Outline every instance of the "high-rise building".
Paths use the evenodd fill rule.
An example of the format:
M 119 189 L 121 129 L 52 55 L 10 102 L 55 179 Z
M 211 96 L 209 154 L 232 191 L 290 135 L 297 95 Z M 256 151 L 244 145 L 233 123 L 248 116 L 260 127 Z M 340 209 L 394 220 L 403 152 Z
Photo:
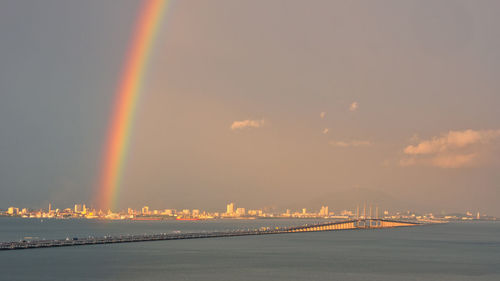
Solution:
M 328 216 L 329 214 L 329 210 L 328 206 L 322 206 L 319 214 L 321 216 Z
M 80 204 L 75 204 L 74 207 L 74 211 L 75 213 L 79 213 L 82 212 L 82 205 Z
M 233 202 L 232 202 L 228 204 L 227 203 L 226 209 L 227 211 L 225 212 L 229 215 L 230 215 L 234 214 L 235 208 L 235 206 Z
M 147 214 L 145 215 L 149 214 L 149 207 L 148 206 L 144 206 L 141 211 L 142 211 L 142 214 Z
M 307 209 L 305 208 L 302 209 L 302 213 L 303 215 L 307 214 Z

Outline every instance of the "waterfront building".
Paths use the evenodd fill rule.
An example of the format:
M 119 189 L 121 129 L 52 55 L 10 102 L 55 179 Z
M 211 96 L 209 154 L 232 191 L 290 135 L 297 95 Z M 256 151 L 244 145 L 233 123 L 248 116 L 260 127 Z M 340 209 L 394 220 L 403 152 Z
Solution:
M 233 215 L 235 210 L 235 206 L 233 202 L 232 202 L 228 204 L 227 203 L 226 209 L 226 213 L 229 215 Z
M 322 206 L 319 214 L 321 216 L 327 216 L 329 215 L 329 211 L 328 206 Z
M 246 212 L 245 208 L 237 208 L 236 211 L 236 215 L 240 216 L 244 216 L 246 213 Z
M 19 209 L 14 207 L 9 207 L 7 213 L 7 214 L 12 215 L 17 215 L 19 211 Z
M 81 213 L 83 209 L 82 210 L 82 205 L 80 204 L 75 204 L 74 207 L 74 212 L 77 213 Z

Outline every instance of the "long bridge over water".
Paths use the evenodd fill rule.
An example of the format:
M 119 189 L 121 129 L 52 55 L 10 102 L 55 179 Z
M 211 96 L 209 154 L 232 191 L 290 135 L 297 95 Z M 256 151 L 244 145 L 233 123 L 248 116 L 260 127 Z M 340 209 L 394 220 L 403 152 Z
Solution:
M 134 235 L 106 236 L 102 237 L 76 238 L 70 238 L 54 240 L 45 240 L 0 242 L 0 250 L 15 250 L 41 248 L 105 244 L 124 243 L 152 241 L 190 239 L 213 238 L 258 235 L 282 234 L 293 233 L 310 232 L 331 231 L 365 229 L 375 229 L 414 226 L 422 225 L 425 223 L 377 219 L 360 219 L 356 220 L 351 220 L 313 224 L 308 224 L 299 226 L 275 228 L 274 229 L 265 227 L 259 229 L 212 232 L 169 233 Z

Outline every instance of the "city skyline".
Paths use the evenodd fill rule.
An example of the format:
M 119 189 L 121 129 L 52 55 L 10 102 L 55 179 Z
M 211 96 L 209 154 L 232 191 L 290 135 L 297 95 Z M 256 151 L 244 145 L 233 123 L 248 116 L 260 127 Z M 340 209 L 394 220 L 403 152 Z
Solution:
M 47 209 L 22 208 L 11 206 L 4 210 L 0 209 L 0 216 L 15 216 L 25 218 L 46 218 L 65 219 L 76 218 L 118 220 L 163 220 L 167 219 L 184 220 L 238 219 L 255 219 L 259 218 L 274 219 L 286 218 L 303 219 L 353 219 L 357 220 L 370 219 L 383 219 L 419 221 L 424 223 L 445 222 L 450 220 L 461 221 L 480 220 L 497 221 L 496 217 L 486 214 L 469 210 L 462 212 L 447 213 L 443 211 L 437 215 L 430 212 L 417 212 L 409 210 L 390 210 L 383 208 L 379 208 L 379 205 L 365 202 L 348 209 L 331 208 L 327 205 L 312 209 L 304 208 L 294 210 L 287 208 L 283 210 L 276 209 L 256 208 L 252 209 L 243 207 L 231 202 L 225 206 L 225 211 L 220 209 L 216 211 L 199 209 L 152 208 L 147 206 L 137 209 L 129 207 L 123 210 L 104 210 L 81 204 L 74 204 L 73 208 L 58 208 L 49 203 Z
M 378 202 L 390 209 L 409 209 L 421 212 L 458 212 L 472 210 L 499 216 L 500 170 L 500 88 L 496 74 L 500 68 L 498 53 L 500 20 L 494 11 L 500 9 L 496 2 L 442 1 L 422 4 L 418 1 L 389 1 L 386 10 L 379 3 L 320 1 L 306 5 L 301 1 L 271 1 L 264 5 L 258 1 L 214 1 L 210 3 L 173 2 L 146 9 L 136 0 L 123 0 L 118 7 L 113 1 L 76 1 L 50 0 L 45 3 L 0 2 L 0 191 L 0 206 L 31 206 L 39 209 L 50 203 L 61 206 L 77 200 L 95 205 L 114 205 L 111 209 L 169 206 L 179 209 L 195 206 L 201 209 L 217 209 L 230 199 L 250 208 L 314 208 L 328 206 L 344 209 L 364 201 Z M 130 101 L 120 118 L 116 114 L 118 100 Z M 140 26 L 145 26 L 143 36 L 133 37 Z M 115 139 L 111 123 L 122 129 Z M 136 91 L 120 91 L 127 84 Z M 127 93 L 128 99 L 119 99 L 120 93 Z

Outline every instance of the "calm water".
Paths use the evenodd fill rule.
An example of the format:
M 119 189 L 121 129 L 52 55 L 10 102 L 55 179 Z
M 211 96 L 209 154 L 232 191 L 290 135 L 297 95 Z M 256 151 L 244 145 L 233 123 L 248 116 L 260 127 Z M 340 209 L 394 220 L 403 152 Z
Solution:
M 0 252 L 0 280 L 215 280 L 415 280 L 500 280 L 500 223 L 477 222 L 365 231 L 345 231 L 187 240 L 55 248 Z M 155 233 L 177 231 L 208 231 L 241 228 L 254 228 L 262 226 L 283 226 L 294 224 L 309 223 L 313 221 L 264 220 L 246 221 L 236 220 L 181 222 L 172 221 L 162 222 L 103 222 L 83 220 L 37 220 L 0 218 L 0 241 L 18 240 L 26 236 L 49 238 L 81 237 L 90 235 Z

